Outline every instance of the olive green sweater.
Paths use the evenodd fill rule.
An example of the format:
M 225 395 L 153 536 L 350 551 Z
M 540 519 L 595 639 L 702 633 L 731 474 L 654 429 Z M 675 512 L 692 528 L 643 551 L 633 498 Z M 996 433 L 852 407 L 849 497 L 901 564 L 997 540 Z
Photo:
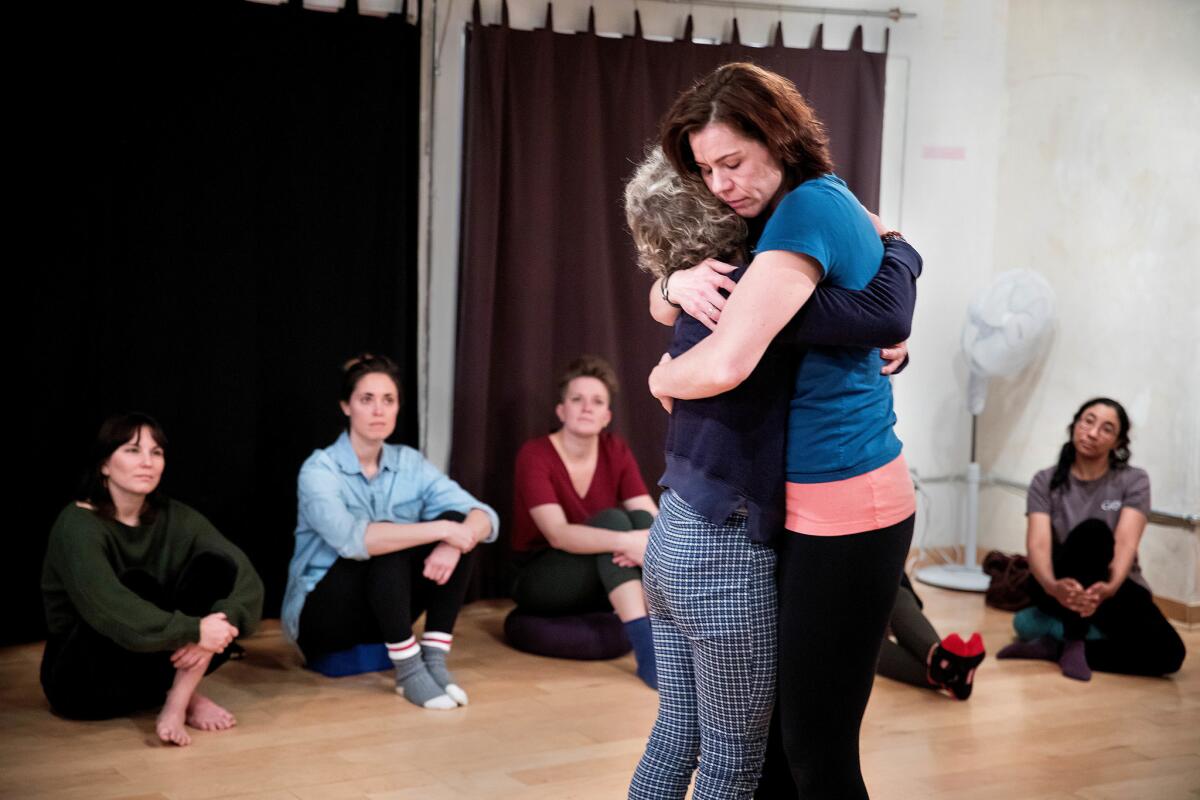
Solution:
M 72 504 L 63 509 L 51 530 L 41 583 L 50 636 L 70 632 L 80 619 L 127 650 L 138 652 L 168 651 L 199 640 L 199 617 L 161 609 L 124 586 L 118 577 L 129 569 L 141 569 L 166 587 L 173 585 L 185 564 L 196 554 L 210 552 L 228 556 L 237 566 L 237 575 L 232 594 L 214 604 L 209 613 L 224 612 L 242 637 L 251 633 L 260 621 L 264 591 L 262 582 L 243 552 L 218 532 L 205 517 L 184 504 L 170 500 L 150 525 L 131 527 Z

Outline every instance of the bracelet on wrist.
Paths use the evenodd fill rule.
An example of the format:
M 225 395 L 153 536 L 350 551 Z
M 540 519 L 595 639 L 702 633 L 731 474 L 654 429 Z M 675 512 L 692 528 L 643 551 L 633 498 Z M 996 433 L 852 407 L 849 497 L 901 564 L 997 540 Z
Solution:
M 669 273 L 660 280 L 660 292 L 663 300 L 674 308 L 681 309 L 681 305 L 670 300 L 668 285 L 669 278 L 672 273 Z
M 893 240 L 906 241 L 900 231 L 890 230 L 880 235 L 881 240 L 886 243 Z

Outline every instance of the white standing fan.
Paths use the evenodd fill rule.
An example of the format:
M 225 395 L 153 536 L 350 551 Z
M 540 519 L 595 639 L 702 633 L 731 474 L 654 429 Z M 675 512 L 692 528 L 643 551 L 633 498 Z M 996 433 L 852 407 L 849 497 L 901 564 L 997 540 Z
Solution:
M 970 460 L 967 469 L 967 520 L 963 563 L 924 567 L 916 571 L 916 577 L 923 583 L 956 590 L 984 592 L 991 580 L 977 565 L 977 544 L 979 507 L 980 467 L 976 460 L 976 422 L 985 405 L 988 382 L 993 377 L 1013 377 L 1028 365 L 1043 349 L 1053 325 L 1055 306 L 1054 291 L 1042 276 L 1030 270 L 1013 270 L 999 274 L 988 288 L 979 292 L 969 305 L 962 336 L 962 347 L 970 368 L 967 386 L 967 405 L 972 417 Z

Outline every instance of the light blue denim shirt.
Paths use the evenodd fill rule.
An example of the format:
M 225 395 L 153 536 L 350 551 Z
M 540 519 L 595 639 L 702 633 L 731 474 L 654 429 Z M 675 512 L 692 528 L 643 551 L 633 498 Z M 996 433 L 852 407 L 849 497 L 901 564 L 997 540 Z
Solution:
M 314 451 L 301 468 L 298 480 L 298 518 L 295 548 L 290 565 L 282 612 L 284 634 L 294 642 L 298 637 L 300 616 L 306 598 L 339 557 L 357 560 L 369 559 L 364 540 L 369 522 L 388 522 L 404 524 L 429 521 L 450 510 L 465 514 L 474 508 L 486 512 L 492 524 L 487 543 L 496 539 L 500 522 L 496 513 L 430 464 L 417 450 L 401 445 L 384 444 L 380 460 L 380 470 L 368 481 L 346 433 L 342 434 L 331 447 Z

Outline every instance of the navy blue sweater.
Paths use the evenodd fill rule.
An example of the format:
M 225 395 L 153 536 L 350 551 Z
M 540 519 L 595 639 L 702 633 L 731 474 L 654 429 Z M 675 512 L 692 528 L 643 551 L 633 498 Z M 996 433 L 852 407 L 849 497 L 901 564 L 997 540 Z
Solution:
M 712 524 L 721 524 L 738 509 L 746 509 L 751 540 L 767 544 L 783 525 L 785 500 L 785 431 L 799 348 L 810 346 L 885 347 L 906 340 L 909 336 L 922 260 L 916 250 L 902 240 L 888 240 L 879 273 L 861 290 L 819 286 L 804 306 L 774 340 L 750 376 L 737 387 L 716 397 L 675 401 L 666 439 L 666 470 L 658 483 L 672 490 Z M 683 312 L 676 319 L 670 353 L 674 359 L 710 334 L 707 327 Z M 729 276 L 736 281 L 746 272 L 743 266 Z

